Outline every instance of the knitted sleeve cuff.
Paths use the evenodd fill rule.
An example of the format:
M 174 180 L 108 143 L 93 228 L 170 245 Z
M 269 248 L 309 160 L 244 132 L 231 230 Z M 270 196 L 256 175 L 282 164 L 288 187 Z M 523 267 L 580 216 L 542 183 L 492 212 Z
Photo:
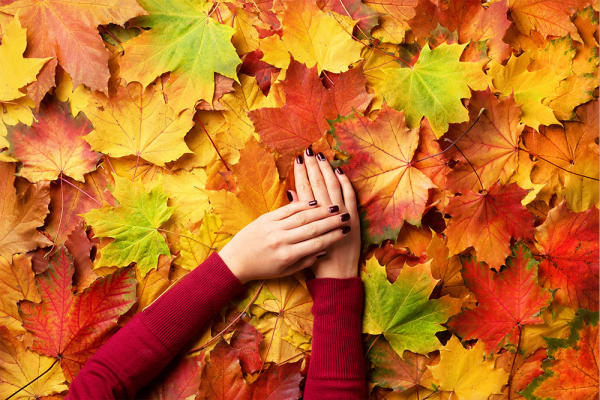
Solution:
M 363 296 L 363 288 L 361 279 L 357 277 L 348 279 L 320 278 L 307 281 L 307 285 L 314 302 L 312 310 L 314 317 L 313 340 L 313 348 L 308 377 L 314 379 L 364 380 L 364 366 L 362 354 L 361 326 L 362 322 Z

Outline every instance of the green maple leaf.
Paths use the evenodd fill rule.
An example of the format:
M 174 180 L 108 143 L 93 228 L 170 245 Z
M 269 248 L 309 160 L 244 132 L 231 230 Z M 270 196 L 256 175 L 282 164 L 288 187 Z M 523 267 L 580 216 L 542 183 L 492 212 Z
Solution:
M 115 240 L 102 249 L 98 266 L 126 266 L 135 261 L 143 277 L 151 270 L 157 267 L 159 255 L 169 255 L 169 248 L 163 236 L 159 233 L 158 228 L 170 218 L 175 209 L 167 206 L 167 198 L 163 191 L 161 184 L 156 185 L 149 193 L 144 189 L 141 183 L 133 183 L 126 179 L 115 176 L 116 187 L 113 195 L 120 203 L 119 207 L 105 206 L 99 209 L 95 209 L 83 215 L 89 225 L 93 227 L 96 236 L 101 238 L 106 237 L 114 238 Z
M 483 73 L 479 64 L 470 62 L 460 62 L 459 59 L 466 44 L 461 45 L 455 44 L 449 45 L 444 43 L 432 50 L 427 43 L 422 50 L 418 60 L 412 68 L 384 68 L 385 77 L 374 89 L 383 95 L 388 105 L 397 110 L 404 110 L 407 123 L 411 129 L 418 127 L 423 116 L 427 117 L 434 132 L 439 139 L 448 129 L 449 123 L 459 123 L 469 120 L 468 112 L 462 104 L 461 99 L 471 97 L 469 86 L 474 90 L 484 90 L 488 85 L 488 77 Z
M 139 0 L 140 5 L 151 15 L 136 18 L 129 24 L 150 29 L 123 44 L 125 54 L 121 63 L 121 76 L 129 82 L 138 81 L 146 86 L 163 73 L 172 72 L 165 90 L 171 106 L 177 111 L 187 108 L 193 108 L 196 102 L 204 98 L 211 105 L 214 91 L 214 74 L 219 73 L 234 80 L 239 83 L 236 73 L 236 68 L 241 62 L 231 41 L 235 29 L 219 23 L 207 15 L 212 4 L 202 0 L 195 2 L 168 2 L 153 0 Z
M 426 354 L 442 347 L 434 333 L 445 330 L 441 325 L 446 322 L 449 317 L 459 312 L 462 300 L 452 298 L 445 296 L 440 299 L 429 300 L 429 296 L 435 287 L 437 282 L 433 277 L 429 266 L 430 262 L 412 267 L 404 266 L 395 282 L 391 285 L 387 278 L 385 268 L 380 265 L 376 258 L 372 257 L 367 262 L 365 271 L 361 271 L 361 277 L 363 281 L 365 290 L 365 311 L 363 317 L 363 332 L 375 335 L 383 334 L 395 351 L 402 357 L 405 350 L 409 350 L 415 353 Z

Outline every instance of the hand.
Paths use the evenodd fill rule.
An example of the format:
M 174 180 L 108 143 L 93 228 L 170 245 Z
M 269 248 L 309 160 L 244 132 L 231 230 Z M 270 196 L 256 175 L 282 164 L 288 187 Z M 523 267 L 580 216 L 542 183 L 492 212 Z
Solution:
M 320 204 L 315 201 L 306 200 L 289 204 L 271 212 L 262 215 L 240 231 L 224 246 L 219 255 L 237 278 L 243 283 L 251 280 L 274 278 L 289 275 L 312 265 L 320 255 L 324 254 L 324 250 L 342 239 L 346 235 L 340 228 L 345 224 L 340 217 L 340 211 L 328 207 L 325 203 Z
M 319 259 L 311 266 L 316 277 L 346 278 L 357 277 L 361 242 L 360 221 L 357 209 L 355 192 L 349 179 L 339 167 L 334 173 L 329 163 L 321 152 L 314 157 L 312 149 L 308 148 L 305 153 L 306 157 L 298 156 L 296 160 L 294 169 L 296 189 L 299 202 L 304 203 L 316 199 L 320 205 L 338 205 L 342 214 L 349 213 L 350 219 L 344 224 L 352 230 L 342 239 L 333 243 L 327 250 L 327 255 Z

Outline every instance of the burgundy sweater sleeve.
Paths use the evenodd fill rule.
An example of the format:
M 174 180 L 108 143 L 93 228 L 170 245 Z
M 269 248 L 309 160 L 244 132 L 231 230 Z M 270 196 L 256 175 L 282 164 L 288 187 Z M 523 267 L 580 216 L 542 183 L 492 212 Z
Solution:
M 90 399 L 95 400 L 133 398 L 136 392 L 152 380 L 172 359 L 192 336 L 225 305 L 235 296 L 243 292 L 245 288 L 217 253 L 213 253 L 199 266 L 174 285 L 153 303 L 135 316 L 103 345 L 88 361 L 70 385 L 68 400 Z
M 311 359 L 304 394 L 304 400 L 321 399 L 334 399 L 363 400 L 367 398 L 366 384 L 361 335 L 361 331 L 363 300 L 363 288 L 361 279 L 357 277 L 345 279 L 327 278 L 314 279 L 306 282 L 314 303 L 312 309 L 314 320 Z

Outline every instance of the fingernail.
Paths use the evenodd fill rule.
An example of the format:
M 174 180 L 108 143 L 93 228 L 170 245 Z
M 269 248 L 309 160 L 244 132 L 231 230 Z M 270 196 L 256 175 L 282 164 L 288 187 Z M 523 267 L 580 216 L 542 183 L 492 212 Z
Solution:
M 320 161 L 325 161 L 326 159 L 323 153 L 321 152 L 320 151 L 317 155 L 317 159 Z
M 341 228 L 341 233 L 345 235 L 346 234 L 350 232 L 351 231 L 351 227 L 349 226 L 345 226 Z
M 301 164 L 305 163 L 304 162 L 302 155 L 298 155 L 296 158 L 296 163 Z
M 309 156 L 314 156 L 314 152 L 313 152 L 312 148 L 308 147 L 306 150 L 306 155 Z
M 339 211 L 339 206 L 337 205 L 333 205 L 328 208 L 328 211 L 331 213 L 335 213 Z
M 337 173 L 341 175 L 344 174 L 341 168 L 339 167 L 338 167 L 335 169 L 336 173 Z
M 287 190 L 286 194 L 287 193 L 288 200 L 291 202 L 293 201 L 293 196 L 290 190 Z
M 316 200 L 312 200 L 308 202 L 308 205 L 310 206 L 314 206 L 318 203 L 317 202 Z
M 340 216 L 340 218 L 341 222 L 345 222 L 349 220 L 350 218 L 350 214 L 348 213 L 346 213 Z
M 321 258 L 327 255 L 327 253 L 322 253 L 324 254 L 320 254 L 315 258 Z

